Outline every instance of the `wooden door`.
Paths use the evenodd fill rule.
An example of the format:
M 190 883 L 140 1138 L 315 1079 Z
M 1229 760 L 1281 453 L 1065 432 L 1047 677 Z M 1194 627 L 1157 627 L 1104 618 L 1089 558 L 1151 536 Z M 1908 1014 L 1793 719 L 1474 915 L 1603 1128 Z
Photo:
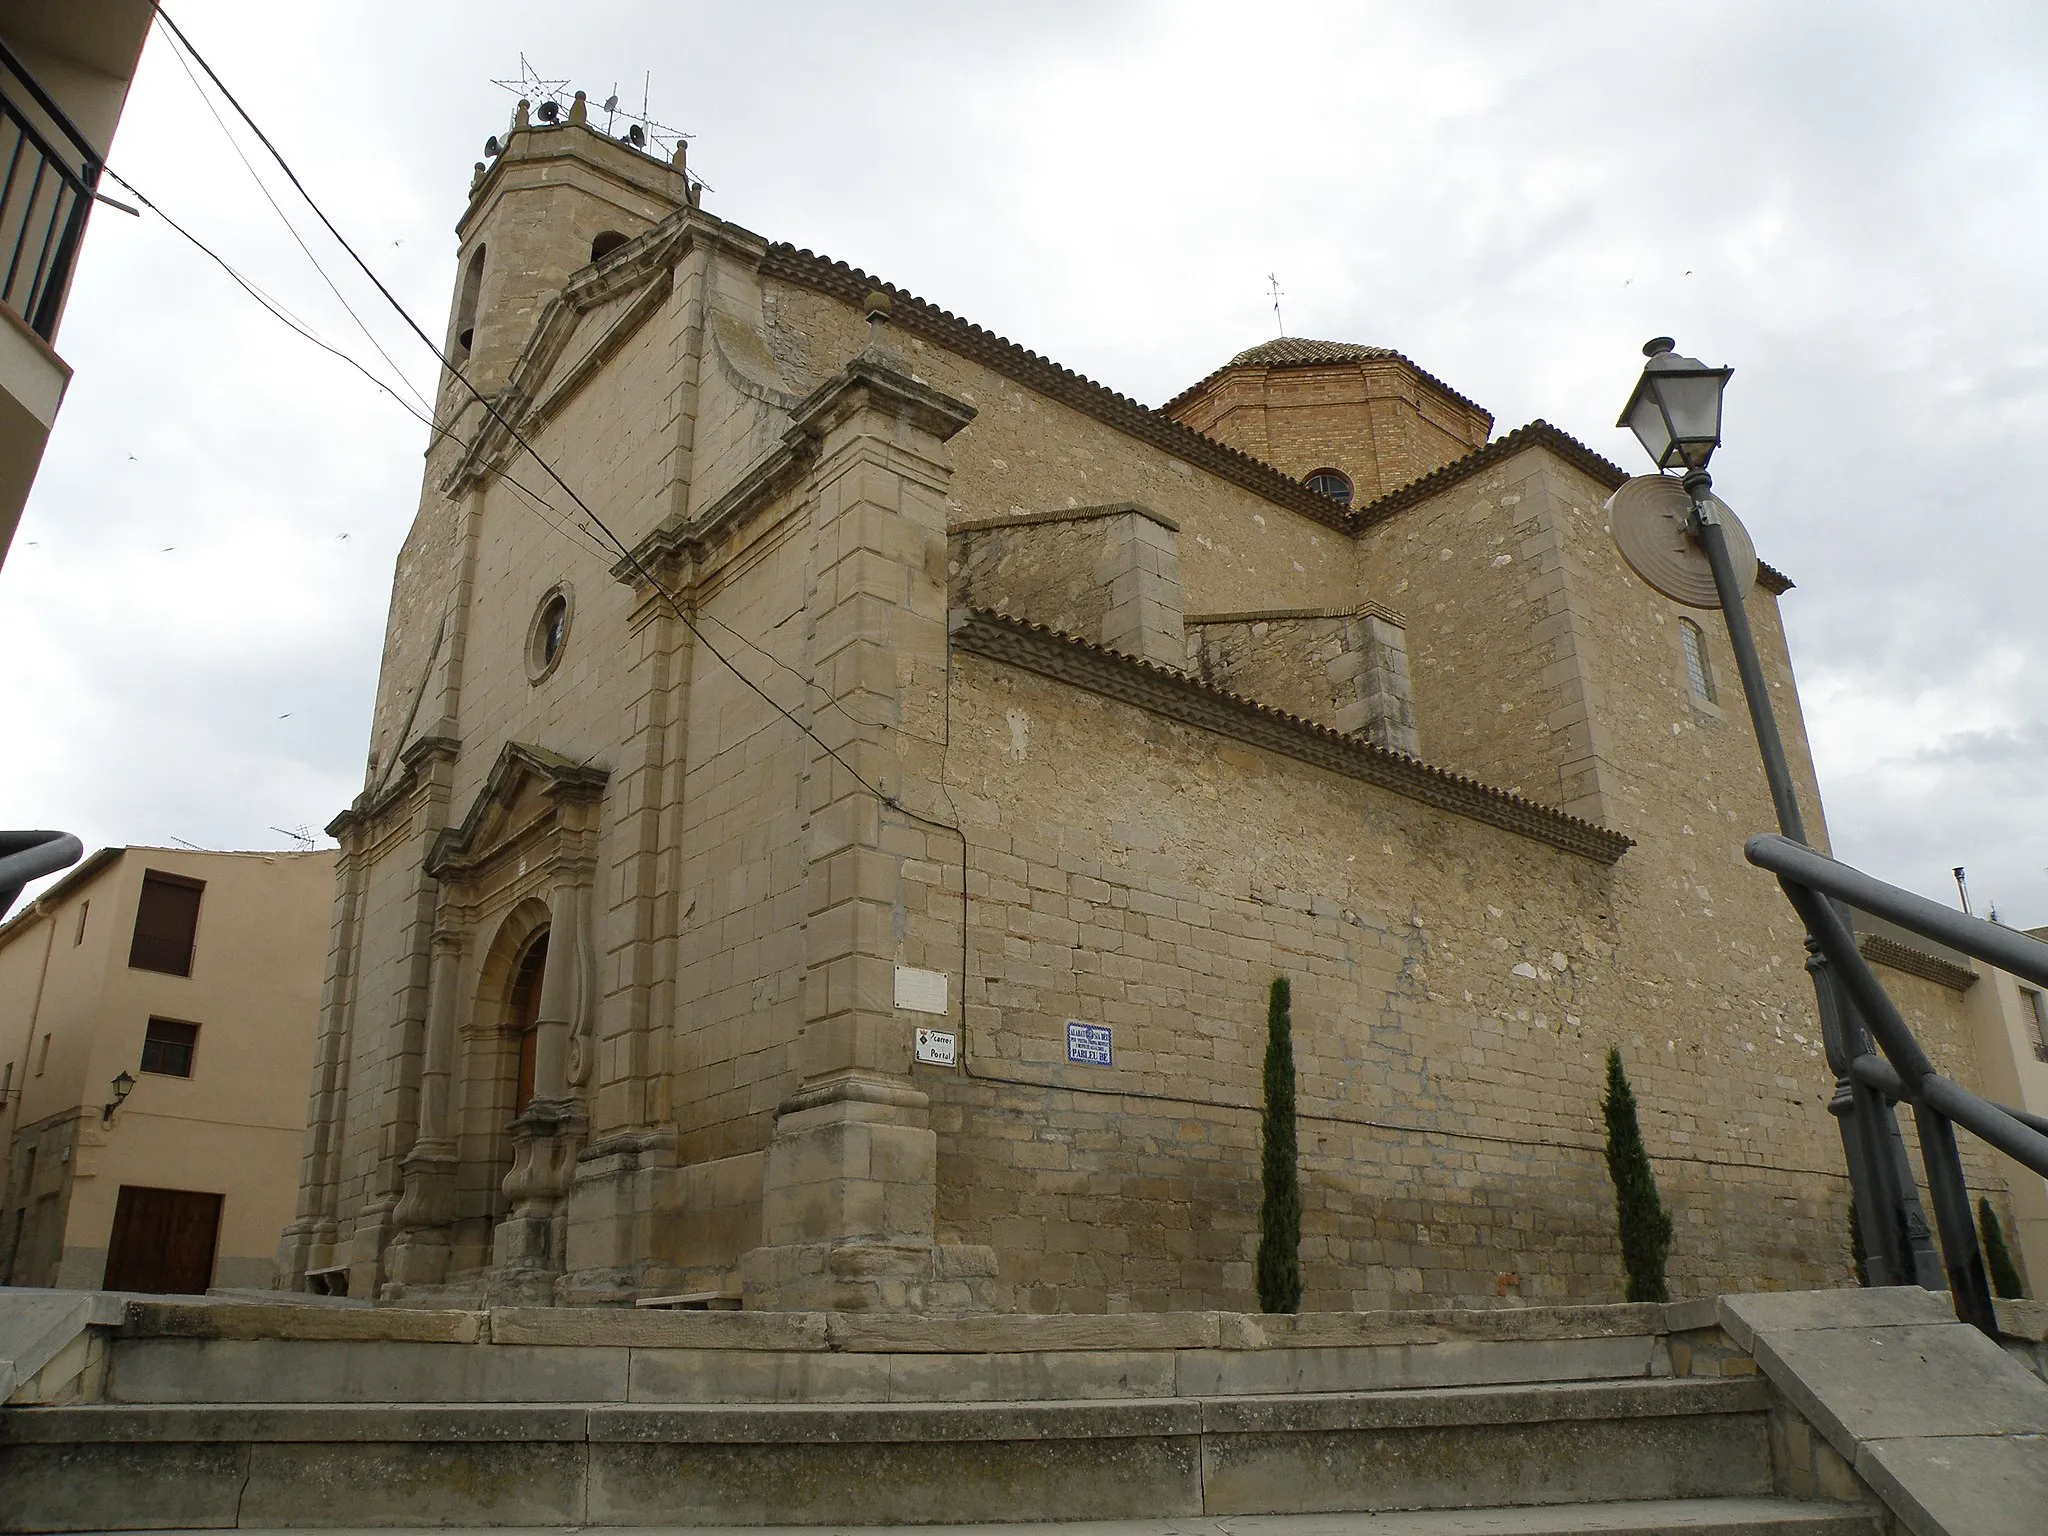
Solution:
M 212 1282 L 223 1196 L 216 1194 L 122 1185 L 119 1190 L 103 1285 L 106 1290 L 202 1295 Z

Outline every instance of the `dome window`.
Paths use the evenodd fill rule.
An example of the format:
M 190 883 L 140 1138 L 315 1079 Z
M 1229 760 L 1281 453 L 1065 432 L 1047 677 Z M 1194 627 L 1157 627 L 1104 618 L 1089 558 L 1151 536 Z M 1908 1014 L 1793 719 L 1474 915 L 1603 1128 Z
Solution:
M 1352 504 L 1353 482 L 1340 471 L 1332 468 L 1326 468 L 1315 471 L 1304 480 L 1307 488 L 1348 508 Z

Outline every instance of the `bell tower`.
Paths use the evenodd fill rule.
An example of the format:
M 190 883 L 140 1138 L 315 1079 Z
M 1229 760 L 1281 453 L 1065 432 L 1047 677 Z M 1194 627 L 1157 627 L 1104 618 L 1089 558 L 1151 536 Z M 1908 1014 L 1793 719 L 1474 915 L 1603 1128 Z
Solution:
M 460 255 L 444 352 L 477 389 L 488 396 L 504 383 L 549 299 L 578 271 L 697 199 L 680 141 L 672 162 L 591 127 L 584 93 L 579 90 L 566 110 L 550 100 L 536 109 L 521 99 L 505 139 L 487 141 L 488 160 L 478 163 L 467 210 L 457 226 Z M 461 400 L 444 398 L 444 414 L 460 412 Z

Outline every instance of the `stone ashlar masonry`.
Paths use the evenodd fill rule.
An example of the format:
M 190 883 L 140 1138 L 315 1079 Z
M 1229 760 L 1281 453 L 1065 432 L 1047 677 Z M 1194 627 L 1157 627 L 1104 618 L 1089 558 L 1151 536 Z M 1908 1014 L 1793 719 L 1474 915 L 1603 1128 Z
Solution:
M 1620 472 L 1551 427 L 1403 461 L 1434 440 L 1389 394 L 1360 419 L 1413 482 L 1348 513 L 1259 461 L 899 292 L 704 214 L 672 170 L 574 125 L 519 128 L 475 189 L 457 269 L 485 250 L 471 378 L 635 553 L 601 555 L 504 426 L 475 413 L 429 453 L 420 513 L 398 563 L 364 793 L 334 824 L 343 852 L 299 1214 L 280 1246 L 280 1282 L 418 1300 L 597 1302 L 690 1291 L 765 1307 L 1110 1310 L 1244 1307 L 1256 1234 L 1258 1067 L 1270 977 L 1295 978 L 1309 1306 L 1612 1299 L 1623 1286 L 1597 1129 L 1602 1059 L 1622 1047 L 1678 1231 L 1673 1283 L 1682 1292 L 1839 1283 L 1847 1277 L 1846 1194 L 1797 924 L 1739 849 L 1771 812 L 1736 683 L 1710 627 L 1721 705 L 1689 697 L 1673 608 L 1623 572 L 1599 516 Z M 1773 582 L 1753 594 L 1754 620 L 1812 824 L 1821 824 Z M 1949 992 L 1913 1004 L 1937 1061 L 1966 1086 L 1978 1075 Z M 944 1015 L 897 1006 L 900 968 L 945 977 Z M 570 612 L 560 655 L 536 661 L 535 613 L 558 593 Z M 1067 1021 L 1110 1026 L 1108 1066 L 1068 1059 Z M 957 1032 L 955 1067 L 912 1063 L 917 1025 Z M 525 1047 L 517 979 L 543 933 L 549 946 Z M 590 229 L 628 238 L 593 264 Z M 1972 1183 L 2002 1199 L 1996 1170 L 1972 1161 Z
M 1421 756 L 1403 626 L 1397 615 L 1369 602 L 1352 611 L 1312 611 L 1195 615 L 1187 619 L 1187 670 L 1220 688 L 1256 698 L 1289 712 L 1409 756 Z

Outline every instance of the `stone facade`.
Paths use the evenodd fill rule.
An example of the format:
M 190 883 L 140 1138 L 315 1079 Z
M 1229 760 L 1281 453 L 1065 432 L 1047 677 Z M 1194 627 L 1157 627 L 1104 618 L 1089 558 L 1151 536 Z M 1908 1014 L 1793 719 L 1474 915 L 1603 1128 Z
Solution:
M 1252 1292 L 1263 994 L 1276 973 L 1294 978 L 1309 1307 L 1616 1298 L 1622 1287 L 1597 1108 L 1606 1048 L 1624 1050 L 1677 1233 L 1673 1284 L 1684 1293 L 1838 1283 L 1848 1277 L 1847 1198 L 1798 924 L 1740 847 L 1771 815 L 1745 711 L 1691 696 L 1673 607 L 1627 575 L 1600 515 L 1622 472 L 1542 423 L 1488 443 L 1489 416 L 1392 353 L 1345 347 L 1227 367 L 1163 412 L 1149 410 L 844 265 L 766 241 L 700 210 L 683 174 L 576 125 L 520 125 L 472 191 L 453 324 L 489 413 L 450 379 L 416 524 L 399 559 L 364 793 L 334 824 L 343 853 L 300 1211 L 280 1250 L 280 1284 L 345 1272 L 350 1294 L 600 1302 L 685 1294 L 713 1306 L 1078 1311 L 1242 1308 Z M 1790 584 L 1765 570 L 1753 616 L 1812 825 L 1823 823 L 1775 601 Z M 1944 1068 L 1975 1082 L 1969 1038 L 1938 1008 L 1926 1020 Z M 1348 509 L 1291 476 L 1336 467 L 1362 492 Z M 953 1036 L 950 1066 L 912 1055 L 919 1028 Z

